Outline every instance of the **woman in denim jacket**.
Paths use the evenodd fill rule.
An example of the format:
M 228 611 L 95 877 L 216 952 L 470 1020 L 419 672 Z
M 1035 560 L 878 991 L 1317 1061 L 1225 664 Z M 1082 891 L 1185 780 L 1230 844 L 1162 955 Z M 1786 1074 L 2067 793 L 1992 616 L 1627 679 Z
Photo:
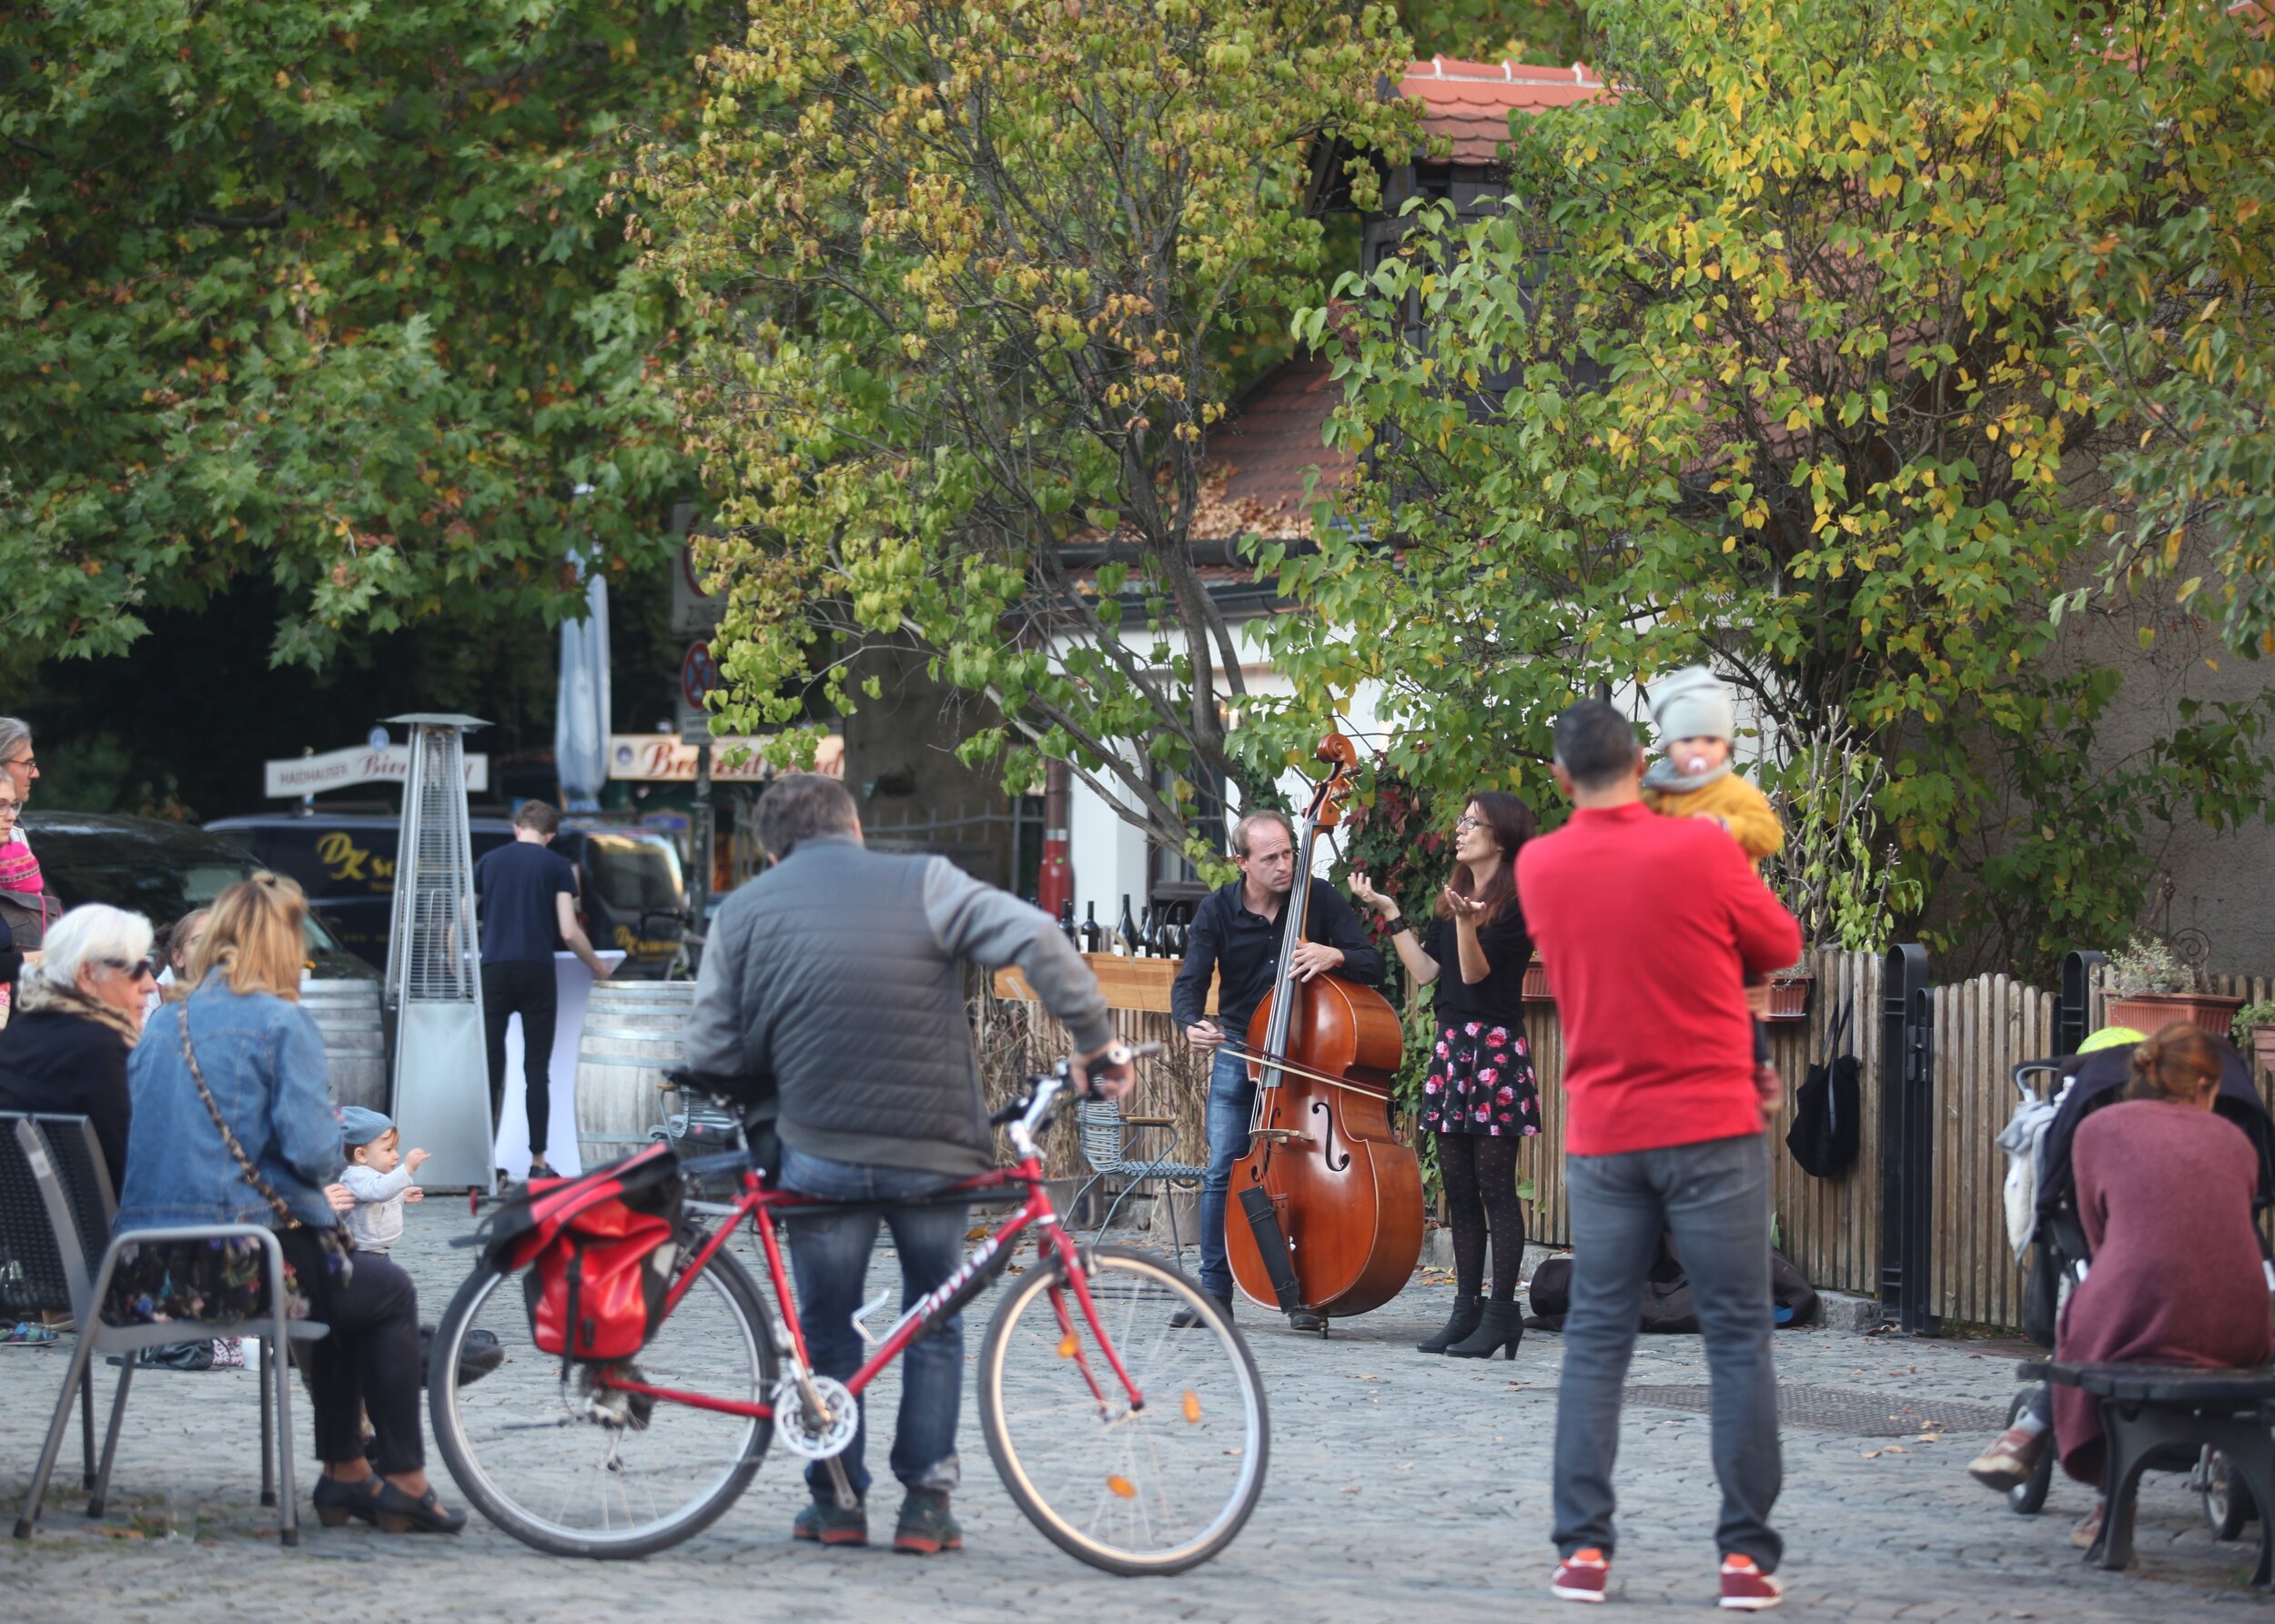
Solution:
M 226 890 L 216 902 L 189 968 L 190 995 L 153 1014 L 127 1069 L 133 1111 L 118 1228 L 250 1222 L 277 1227 L 285 1256 L 290 1315 L 322 1319 L 329 1333 L 301 1347 L 322 1470 L 313 1498 L 321 1523 L 335 1528 L 355 1516 L 390 1530 L 459 1531 L 465 1514 L 442 1507 L 426 1478 L 419 1402 L 424 1380 L 414 1285 L 400 1266 L 379 1256 L 358 1256 L 348 1268 L 344 1250 L 322 1244 L 337 1219 L 325 1185 L 342 1164 L 339 1120 L 329 1096 L 324 1051 L 316 1024 L 298 1004 L 306 903 L 298 885 L 266 872 Z M 123 1250 L 106 1316 L 128 1322 L 248 1317 L 268 1312 L 258 1243 L 242 1241 L 178 1243 Z M 371 1460 L 365 1456 L 362 1419 L 368 1411 L 376 1441 Z

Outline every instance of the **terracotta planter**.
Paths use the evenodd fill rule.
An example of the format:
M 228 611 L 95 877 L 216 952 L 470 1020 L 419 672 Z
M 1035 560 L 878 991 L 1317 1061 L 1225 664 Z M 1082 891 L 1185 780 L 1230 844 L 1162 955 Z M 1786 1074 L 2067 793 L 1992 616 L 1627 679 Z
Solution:
M 1524 973 L 1522 989 L 1522 1002 L 1529 1004 L 1552 1004 L 1555 1001 L 1549 986 L 1544 965 L 1536 956 L 1528 964 Z
M 2275 1075 L 2275 1026 L 2261 1025 L 2251 1028 L 2251 1050 L 2257 1065 L 2264 1071 Z
M 2148 1034 L 2172 1022 L 2188 1022 L 2225 1039 L 2229 1034 L 2235 1014 L 2246 1000 L 2240 996 L 2203 994 L 2138 994 L 2124 998 L 2111 994 L 2105 1000 L 2105 1020 L 2111 1024 L 2131 1027 Z
M 1809 1003 L 1815 982 L 1814 974 L 1801 974 L 1774 978 L 1768 984 L 1769 1003 L 1764 1019 L 1770 1022 L 1800 1022 L 1807 1019 Z

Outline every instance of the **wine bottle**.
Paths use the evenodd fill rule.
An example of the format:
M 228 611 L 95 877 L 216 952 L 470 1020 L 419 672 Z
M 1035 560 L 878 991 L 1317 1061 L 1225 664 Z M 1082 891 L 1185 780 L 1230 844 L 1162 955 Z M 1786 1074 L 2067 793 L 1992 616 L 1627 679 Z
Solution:
M 1074 903 L 1070 898 L 1062 903 L 1058 923 L 1062 933 L 1070 944 L 1076 943 L 1077 938 L 1074 912 Z
M 1149 900 L 1144 910 L 1139 925 L 1138 953 L 1148 958 L 1159 956 L 1158 908 Z
M 1120 917 L 1116 928 L 1121 939 L 1120 952 L 1125 957 L 1137 957 L 1139 953 L 1138 928 L 1132 916 L 1129 893 L 1123 893 Z
M 1101 929 L 1095 918 L 1095 901 L 1086 904 L 1086 920 L 1081 931 L 1083 952 L 1096 953 L 1100 951 Z

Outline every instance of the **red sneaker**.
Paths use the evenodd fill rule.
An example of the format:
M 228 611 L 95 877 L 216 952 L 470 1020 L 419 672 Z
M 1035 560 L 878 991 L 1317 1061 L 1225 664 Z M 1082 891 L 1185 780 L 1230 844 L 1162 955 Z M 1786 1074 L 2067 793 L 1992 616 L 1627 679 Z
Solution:
M 1603 1552 L 1597 1548 L 1585 1548 L 1575 1551 L 1560 1562 L 1552 1575 L 1552 1593 L 1559 1599 L 1587 1603 L 1603 1603 L 1606 1599 L 1609 1562 Z
M 1738 1610 L 1761 1610 L 1779 1606 L 1783 1598 L 1782 1582 L 1773 1575 L 1762 1571 L 1749 1557 L 1735 1554 L 1724 1557 L 1720 1568 L 1721 1608 Z

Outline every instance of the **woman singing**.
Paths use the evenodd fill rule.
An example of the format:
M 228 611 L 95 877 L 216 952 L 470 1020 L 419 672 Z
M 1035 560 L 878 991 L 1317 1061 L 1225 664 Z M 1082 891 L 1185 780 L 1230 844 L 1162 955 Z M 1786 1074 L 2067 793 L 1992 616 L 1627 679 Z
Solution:
M 1522 983 L 1532 949 L 1514 892 L 1513 863 L 1517 850 L 1534 832 L 1531 811 L 1512 793 L 1485 790 L 1473 795 L 1454 827 L 1455 871 L 1421 939 L 1362 873 L 1351 875 L 1352 893 L 1387 921 L 1387 933 L 1416 985 L 1432 985 L 1435 1034 L 1420 1125 L 1438 1134 L 1438 1160 L 1452 1227 L 1458 1296 L 1449 1324 L 1418 1350 L 1485 1358 L 1505 1347 L 1512 1358 L 1523 1331 L 1514 1296 L 1524 1252 L 1525 1223 L 1514 1179 L 1519 1138 L 1542 1131 L 1537 1087 L 1522 1024 Z M 1488 1227 L 1492 1237 L 1493 1272 L 1491 1299 L 1480 1302 Z

